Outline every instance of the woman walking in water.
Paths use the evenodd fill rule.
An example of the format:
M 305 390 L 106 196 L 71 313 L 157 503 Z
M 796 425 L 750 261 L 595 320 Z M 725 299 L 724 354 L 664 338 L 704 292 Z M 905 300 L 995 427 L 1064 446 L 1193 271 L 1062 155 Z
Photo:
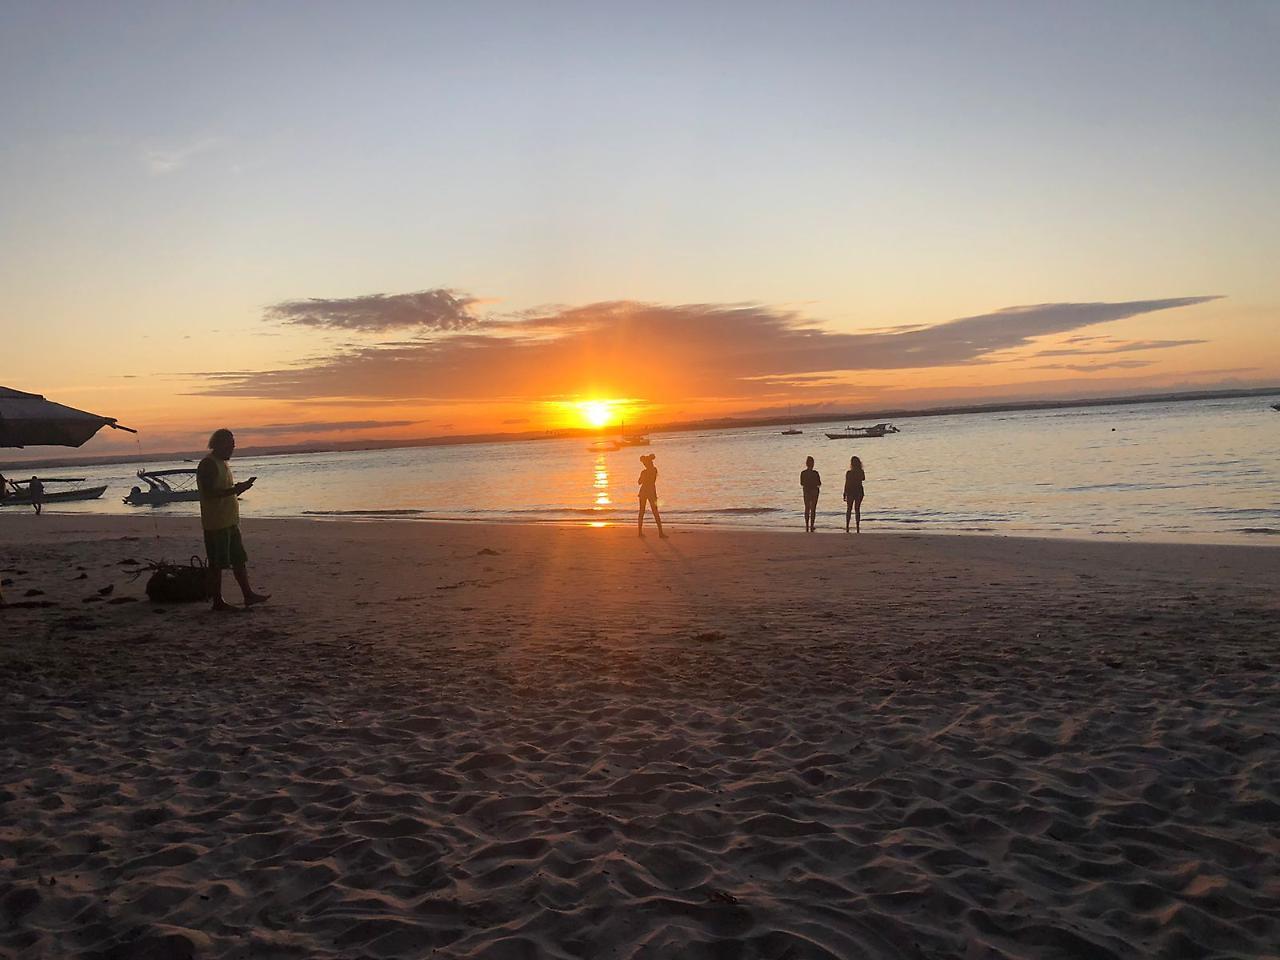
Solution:
M 846 533 L 850 532 L 850 516 L 855 517 L 856 531 L 860 533 L 860 507 L 864 497 L 864 487 L 865 475 L 862 463 L 859 457 L 853 455 L 850 462 L 850 468 L 846 473 L 844 492 L 844 498 L 846 502 Z
M 666 539 L 657 503 L 656 483 L 658 476 L 658 469 L 652 464 L 655 459 L 655 454 L 641 455 L 640 459 L 644 466 L 638 478 L 639 494 L 638 535 L 644 537 L 643 526 L 647 504 L 652 513 L 658 528 L 660 538 Z

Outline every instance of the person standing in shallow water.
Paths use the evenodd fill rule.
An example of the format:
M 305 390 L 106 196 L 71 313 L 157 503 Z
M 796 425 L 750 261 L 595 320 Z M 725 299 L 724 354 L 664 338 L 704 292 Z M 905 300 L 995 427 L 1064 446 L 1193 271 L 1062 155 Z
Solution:
M 247 559 L 239 529 L 238 495 L 249 490 L 256 477 L 236 484 L 228 463 L 234 452 L 235 440 L 231 431 L 225 428 L 214 431 L 209 440 L 210 454 L 203 458 L 197 468 L 197 483 L 200 495 L 201 517 L 209 569 L 210 589 L 213 598 L 212 609 L 216 611 L 229 611 L 235 609 L 224 600 L 222 593 L 222 571 L 230 567 L 243 594 L 245 607 L 266 601 L 270 595 L 256 593 L 250 586 L 247 571 Z
M 644 466 L 638 478 L 639 492 L 638 535 L 644 537 L 643 526 L 647 504 L 652 513 L 657 526 L 660 538 L 666 539 L 660 514 L 658 509 L 656 487 L 658 472 L 654 464 L 655 454 L 649 454 L 639 457 Z
M 800 483 L 803 494 L 806 532 L 814 532 L 816 521 L 816 509 L 821 487 L 821 476 L 814 468 L 814 458 L 811 456 L 806 458 L 806 469 L 800 473 Z
M 846 533 L 850 533 L 850 515 L 854 517 L 856 531 L 860 533 L 860 507 L 864 497 L 864 487 L 865 475 L 862 463 L 859 457 L 853 455 L 850 462 L 850 469 L 846 473 L 844 492 L 844 498 L 846 502 Z

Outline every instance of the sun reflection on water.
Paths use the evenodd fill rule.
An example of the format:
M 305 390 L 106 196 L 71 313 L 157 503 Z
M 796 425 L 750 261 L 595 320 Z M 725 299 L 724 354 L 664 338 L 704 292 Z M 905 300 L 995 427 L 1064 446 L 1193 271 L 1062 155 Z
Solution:
M 596 507 L 605 507 L 610 506 L 612 501 L 609 496 L 609 478 L 606 461 L 603 454 L 599 454 L 596 459 L 593 485 Z

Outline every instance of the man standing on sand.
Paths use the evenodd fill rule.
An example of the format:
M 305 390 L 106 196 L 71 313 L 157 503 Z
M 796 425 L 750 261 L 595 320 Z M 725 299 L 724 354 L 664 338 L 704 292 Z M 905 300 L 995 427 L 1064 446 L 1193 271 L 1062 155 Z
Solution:
M 225 428 L 214 431 L 209 440 L 210 454 L 202 459 L 197 469 L 197 483 L 200 495 L 201 518 L 205 541 L 214 611 L 228 611 L 236 609 L 222 599 L 222 570 L 231 568 L 242 592 L 246 608 L 269 599 L 269 595 L 254 592 L 249 583 L 247 572 L 247 559 L 239 529 L 238 495 L 252 487 L 256 477 L 240 483 L 235 482 L 228 463 L 234 452 L 235 440 L 231 431 Z
M 806 460 L 806 469 L 800 473 L 800 483 L 803 492 L 806 532 L 815 532 L 816 510 L 821 484 L 820 474 L 814 468 L 814 458 L 810 455 Z

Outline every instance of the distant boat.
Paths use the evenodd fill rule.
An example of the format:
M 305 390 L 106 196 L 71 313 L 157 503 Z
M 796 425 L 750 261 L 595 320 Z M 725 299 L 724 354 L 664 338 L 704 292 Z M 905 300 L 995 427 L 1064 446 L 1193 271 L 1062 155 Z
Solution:
M 106 484 L 105 485 L 51 492 L 47 490 L 41 496 L 41 503 L 84 501 L 100 498 L 107 488 Z M 0 506 L 32 505 L 29 487 L 30 481 L 8 481 L 13 490 L 9 496 L 0 498 Z M 86 482 L 85 478 L 39 478 L 42 484 L 78 484 Z
M 781 431 L 781 435 L 802 435 L 803 431 L 797 428 L 793 424 L 791 427 L 785 430 Z M 792 414 L 792 410 L 789 407 L 789 418 Z
M 588 451 L 596 453 L 613 452 L 621 449 L 619 443 L 613 440 L 599 440 L 591 444 L 587 447 Z
M 879 438 L 883 437 L 889 434 L 895 434 L 901 432 L 890 423 L 880 423 L 869 427 L 846 427 L 843 432 L 835 433 L 829 432 L 825 434 L 827 438 L 833 440 Z
M 154 471 L 139 470 L 136 475 L 148 485 L 146 491 L 135 485 L 127 496 L 123 498 L 123 503 L 135 506 L 157 506 L 180 502 L 191 502 L 199 500 L 199 491 L 195 485 L 197 470 L 193 468 L 184 468 Z
M 641 433 L 627 434 L 625 430 L 625 420 L 620 425 L 620 435 L 617 441 L 618 447 L 627 446 L 649 446 L 651 442 L 647 434 Z
M 1280 403 L 1275 403 L 1271 405 L 1272 410 L 1280 411 Z

